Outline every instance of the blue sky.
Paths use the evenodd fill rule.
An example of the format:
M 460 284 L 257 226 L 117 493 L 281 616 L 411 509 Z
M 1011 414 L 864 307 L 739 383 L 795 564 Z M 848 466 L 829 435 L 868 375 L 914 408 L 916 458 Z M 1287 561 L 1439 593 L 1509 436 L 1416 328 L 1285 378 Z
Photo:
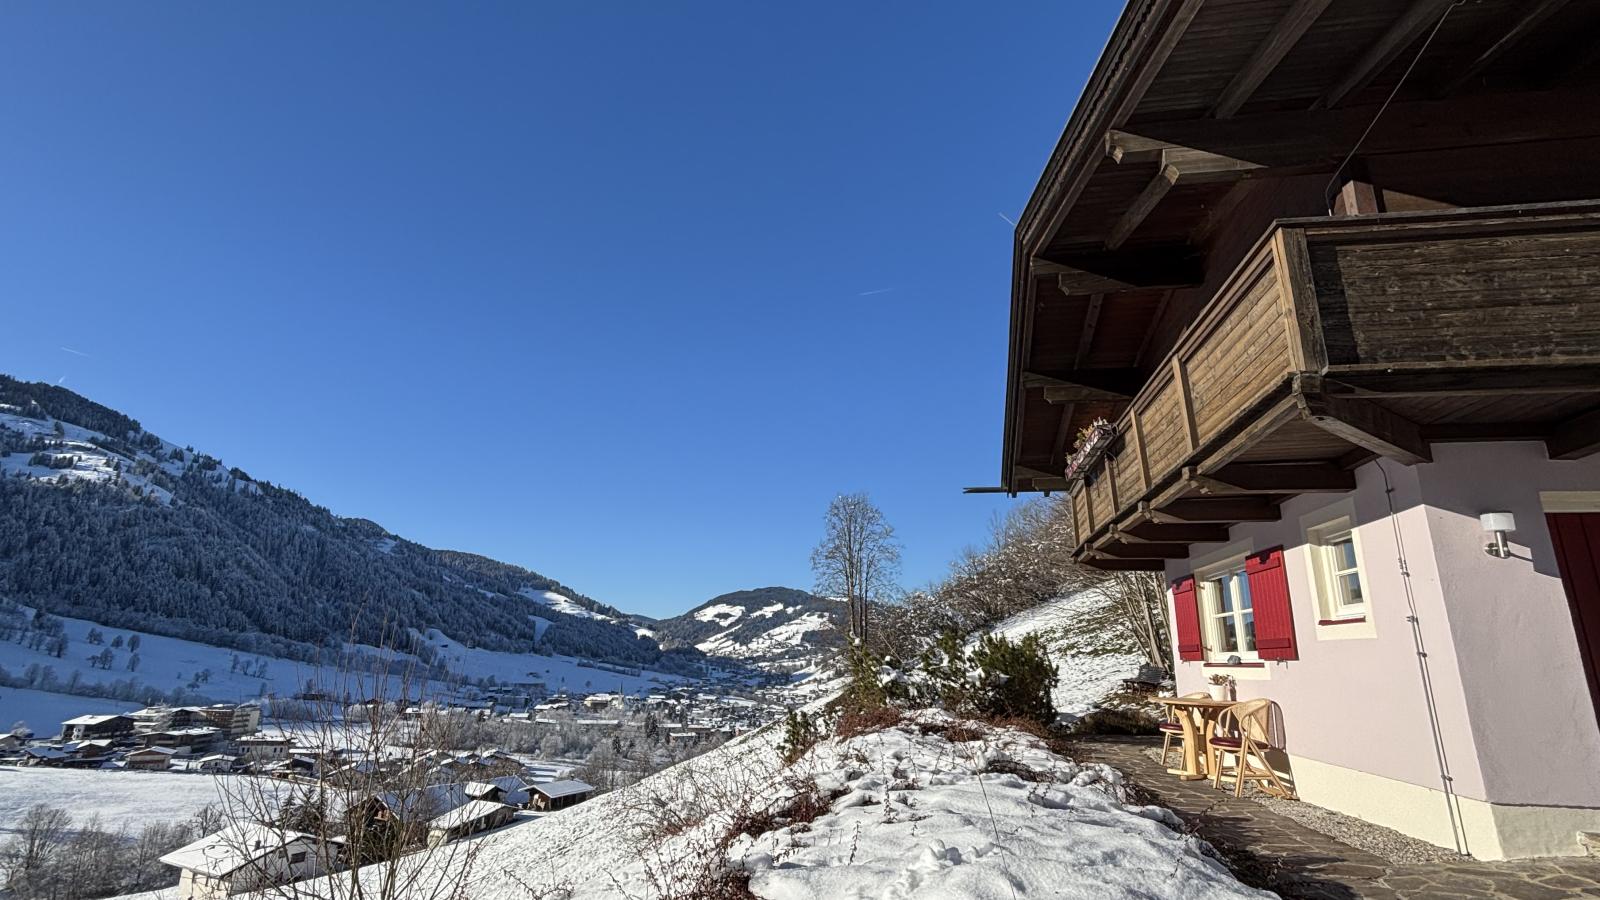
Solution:
M 1012 226 L 1109 32 L 1118 4 L 384 3 L 17 3 L 0 12 L 0 298 L 0 372 L 65 385 L 138 418 L 151 430 L 428 545 L 470 550 L 531 567 L 623 609 L 667 616 L 727 590 L 771 584 L 811 585 L 808 558 L 830 497 L 867 490 L 902 536 L 908 586 L 936 579 L 960 548 L 980 540 L 1005 498 L 964 496 L 961 487 L 997 481 Z

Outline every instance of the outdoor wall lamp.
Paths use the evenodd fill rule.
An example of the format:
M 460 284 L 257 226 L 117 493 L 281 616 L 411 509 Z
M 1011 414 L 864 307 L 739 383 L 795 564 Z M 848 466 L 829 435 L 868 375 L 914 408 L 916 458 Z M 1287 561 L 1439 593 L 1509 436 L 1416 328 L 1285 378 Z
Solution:
M 1506 534 L 1515 530 L 1515 516 L 1509 512 L 1488 512 L 1480 515 L 1480 524 L 1485 533 L 1492 535 L 1492 539 L 1485 547 L 1485 552 L 1495 557 L 1504 559 L 1512 555 L 1506 539 Z

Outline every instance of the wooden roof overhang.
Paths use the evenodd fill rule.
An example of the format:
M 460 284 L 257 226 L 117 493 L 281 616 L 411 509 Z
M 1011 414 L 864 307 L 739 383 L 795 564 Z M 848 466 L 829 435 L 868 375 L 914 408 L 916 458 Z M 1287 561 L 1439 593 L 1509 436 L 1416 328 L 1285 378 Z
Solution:
M 1600 105 L 1594 86 L 1600 47 L 1600 0 L 1130 0 L 1015 230 L 1001 491 L 1066 490 L 1065 461 L 1077 430 L 1100 416 L 1116 422 L 1276 218 L 1326 215 L 1342 180 L 1362 166 L 1379 170 L 1398 198 L 1421 197 L 1416 209 L 1594 197 L 1593 176 L 1557 179 L 1566 160 L 1600 155 Z M 1547 144 L 1565 152 L 1515 156 L 1517 148 Z

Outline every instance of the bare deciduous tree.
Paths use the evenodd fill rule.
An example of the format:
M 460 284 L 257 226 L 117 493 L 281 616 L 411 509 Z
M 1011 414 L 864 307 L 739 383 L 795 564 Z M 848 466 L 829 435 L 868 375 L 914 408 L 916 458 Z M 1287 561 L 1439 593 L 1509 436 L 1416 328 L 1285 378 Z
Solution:
M 1080 565 L 1073 557 L 1076 542 L 1066 498 L 1040 498 L 1017 506 L 996 521 L 986 546 L 967 550 L 952 564 L 949 576 L 929 589 L 912 594 L 905 603 L 887 610 L 877 649 L 902 658 L 914 657 L 929 640 L 945 630 L 968 635 L 1056 598 L 1091 592 L 1106 602 L 1104 619 L 1153 665 L 1170 670 L 1171 662 L 1165 623 L 1165 587 L 1154 573 L 1107 573 Z M 1099 623 L 1083 623 L 1092 629 Z
M 825 536 L 811 554 L 811 564 L 816 580 L 816 593 L 846 599 L 849 609 L 849 633 L 855 640 L 865 641 L 872 604 L 885 602 L 896 594 L 900 560 L 900 547 L 894 536 L 894 529 L 865 493 L 838 495 L 830 504 L 825 519 Z
M 438 900 L 458 896 L 471 873 L 481 842 L 431 840 L 429 822 L 465 803 L 464 785 L 446 762 L 451 727 L 433 716 L 406 713 L 427 691 L 440 689 L 414 657 L 385 649 L 332 671 L 308 672 L 321 700 L 306 700 L 294 709 L 301 719 L 292 725 L 295 742 L 313 755 L 315 769 L 278 778 L 239 778 L 226 783 L 222 807 L 232 825 L 218 834 L 222 849 L 245 863 L 234 875 L 234 883 L 265 897 L 330 900 Z M 365 698 L 349 704 L 335 698 Z

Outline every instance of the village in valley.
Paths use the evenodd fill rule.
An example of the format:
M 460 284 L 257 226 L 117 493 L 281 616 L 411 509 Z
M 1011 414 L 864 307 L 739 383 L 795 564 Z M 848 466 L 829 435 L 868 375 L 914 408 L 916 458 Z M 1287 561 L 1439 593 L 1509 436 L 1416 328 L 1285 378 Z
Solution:
M 1575 900 L 1600 897 L 1600 169 L 1600 0 L 1124 0 L 1111 4 L 647 4 L 117 4 L 10 0 L 1 73 L 0 295 L 25 299 L 1 331 L 0 449 L 0 727 L 0 900 Z M 172 427 L 230 458 L 155 434 Z
M 257 825 L 259 791 L 218 790 L 215 802 L 196 808 L 210 813 L 217 830 L 161 857 L 180 885 L 178 897 L 209 897 L 285 884 L 370 858 L 346 854 L 347 836 L 369 834 L 384 820 L 410 836 L 394 843 L 396 854 L 432 847 L 555 812 L 633 782 L 667 765 L 699 755 L 782 716 L 783 709 L 764 702 L 681 687 L 655 692 L 548 695 L 533 684 L 459 689 L 436 701 L 407 703 L 370 700 L 345 705 L 312 690 L 274 704 L 294 717 L 263 722 L 262 703 L 146 707 L 123 714 L 87 714 L 65 719 L 56 734 L 43 736 L 21 728 L 0 736 L 0 766 L 26 768 L 28 776 L 0 781 L 7 791 L 25 793 L 46 777 L 69 778 L 72 791 L 89 798 L 160 789 L 147 780 L 134 785 L 121 773 L 160 773 L 169 777 L 226 776 L 236 785 L 251 780 L 270 782 L 271 808 L 276 816 L 303 796 L 338 797 L 330 806 L 346 819 L 332 832 L 318 835 Z M 233 846 L 243 840 L 257 841 L 271 831 L 271 847 L 289 863 L 265 870 Z M 301 852 L 321 841 L 335 844 L 331 852 Z M 219 855 L 237 863 L 232 870 L 218 865 Z

